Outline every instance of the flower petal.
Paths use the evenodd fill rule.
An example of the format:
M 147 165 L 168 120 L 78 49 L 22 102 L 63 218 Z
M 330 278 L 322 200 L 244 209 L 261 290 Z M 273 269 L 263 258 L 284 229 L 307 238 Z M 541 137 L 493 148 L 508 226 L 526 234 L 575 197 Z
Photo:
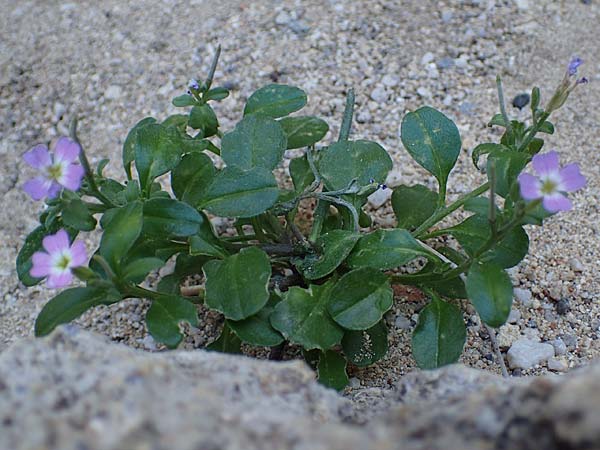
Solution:
M 71 163 L 77 159 L 79 155 L 80 151 L 80 146 L 74 141 L 67 137 L 61 137 L 57 142 L 55 148 L 55 162 L 66 162 Z
M 48 196 L 49 192 L 52 182 L 43 178 L 39 177 L 26 181 L 23 186 L 23 190 L 34 200 L 40 200 Z
M 533 157 L 532 162 L 533 167 L 539 177 L 551 175 L 553 172 L 557 172 L 559 169 L 559 156 L 557 152 L 553 151 L 543 154 L 538 154 Z
M 69 237 L 67 233 L 64 229 L 60 229 L 57 233 L 53 235 L 49 235 L 43 238 L 42 244 L 44 248 L 51 256 L 57 253 L 59 253 L 66 249 L 69 249 L 70 245 L 69 241 Z
M 586 183 L 586 179 L 580 172 L 579 166 L 574 163 L 566 166 L 560 171 L 561 183 L 564 188 L 568 192 L 572 192 L 580 189 L 584 187 Z
M 75 241 L 71 247 L 71 262 L 70 267 L 75 267 L 82 266 L 86 264 L 88 258 L 85 245 L 83 241 L 77 240 L 79 241 Z
M 32 261 L 33 265 L 29 272 L 32 277 L 43 277 L 47 276 L 51 273 L 52 269 L 52 259 L 48 253 L 42 252 L 35 252 L 32 257 Z
M 63 188 L 61 185 L 56 182 L 52 181 L 52 182 L 48 190 L 48 192 L 47 197 L 51 199 L 57 197 Z
M 46 284 L 49 288 L 59 288 L 67 286 L 71 283 L 73 278 L 72 274 L 69 269 L 58 273 L 51 274 L 47 279 Z
M 542 197 L 541 190 L 541 183 L 538 178 L 528 173 L 521 173 L 518 177 L 518 184 L 519 182 L 521 196 L 526 200 L 534 200 Z
M 26 163 L 32 167 L 36 169 L 43 169 L 51 165 L 52 161 L 48 148 L 44 145 L 40 144 L 41 145 L 37 145 L 24 154 L 23 153 L 23 158 Z
M 84 170 L 82 166 L 77 164 L 70 164 L 63 169 L 63 174 L 59 181 L 61 185 L 70 190 L 75 191 L 79 189 L 81 185 L 81 181 L 84 175 Z
M 569 211 L 572 207 L 572 203 L 567 197 L 559 193 L 555 193 L 557 194 L 548 195 L 544 197 L 542 202 L 543 206 L 548 212 L 555 213 L 561 211 Z

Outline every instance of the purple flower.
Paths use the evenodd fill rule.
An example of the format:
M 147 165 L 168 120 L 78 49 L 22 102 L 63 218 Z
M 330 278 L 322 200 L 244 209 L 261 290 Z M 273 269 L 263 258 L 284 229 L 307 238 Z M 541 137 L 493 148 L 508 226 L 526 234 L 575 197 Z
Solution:
M 71 246 L 69 242 L 69 237 L 66 231 L 62 229 L 55 234 L 44 237 L 42 245 L 46 252 L 35 252 L 32 257 L 33 266 L 30 271 L 30 275 L 34 277 L 47 277 L 46 283 L 49 288 L 58 288 L 66 286 L 71 283 L 73 277 L 71 272 L 71 268 L 81 266 L 86 264 L 87 260 L 86 248 L 82 241 L 75 241 Z
M 577 74 L 577 70 L 579 66 L 583 64 L 583 60 L 576 56 L 571 59 L 571 60 L 568 66 L 568 72 L 569 76 L 573 76 Z
M 190 79 L 188 83 L 188 88 L 192 90 L 198 90 L 200 87 L 198 81 L 195 79 Z
M 557 152 L 553 151 L 545 154 L 540 154 L 533 157 L 532 164 L 535 172 L 537 176 L 527 173 L 521 173 L 518 178 L 521 196 L 526 200 L 533 200 L 542 199 L 542 205 L 548 212 L 555 213 L 559 211 L 564 211 L 572 209 L 572 202 L 563 194 L 566 192 L 573 192 L 584 187 L 586 183 L 586 179 L 580 172 L 578 164 L 570 164 L 561 169 L 559 165 L 559 156 Z
M 74 163 L 77 159 L 81 150 L 79 144 L 72 140 L 66 137 L 61 137 L 56 144 L 54 157 L 49 151 L 47 147 L 43 145 L 37 145 L 23 155 L 23 158 L 27 164 L 41 172 L 40 176 L 28 181 L 23 185 L 23 189 L 35 200 L 39 200 L 46 197 L 51 198 L 56 197 L 62 188 L 74 191 L 79 190 L 84 173 L 84 169 L 79 165 Z

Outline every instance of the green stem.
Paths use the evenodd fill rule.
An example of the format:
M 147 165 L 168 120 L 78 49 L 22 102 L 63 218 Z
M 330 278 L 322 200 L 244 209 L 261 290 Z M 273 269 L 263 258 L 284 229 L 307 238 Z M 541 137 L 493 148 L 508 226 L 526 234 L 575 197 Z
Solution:
M 421 238 L 423 233 L 447 216 L 464 205 L 467 201 L 480 195 L 487 191 L 489 188 L 489 183 L 487 182 L 470 192 L 460 197 L 457 200 L 446 207 L 439 209 L 416 229 L 411 233 L 413 237 Z
M 500 110 L 503 117 L 508 135 L 512 135 L 512 126 L 506 110 L 504 97 L 501 78 L 500 75 L 497 75 L 496 80 Z
M 222 46 L 218 45 L 210 67 L 208 75 L 205 82 L 207 92 L 209 90 L 212 84 L 218 61 L 221 51 L 221 47 Z
M 330 202 L 323 200 L 318 200 L 317 206 L 314 211 L 313 220 L 313 224 L 309 238 L 310 242 L 315 243 L 319 237 L 326 217 L 329 211 L 330 206 Z
M 522 143 L 521 144 L 518 149 L 519 152 L 522 152 L 526 150 L 533 139 L 538 132 L 542 125 L 549 117 L 551 113 L 545 112 L 540 115 L 539 119 L 535 122 Z
M 343 141 L 347 141 L 349 137 L 352 121 L 355 98 L 354 89 L 350 88 L 347 93 L 345 109 L 344 110 L 342 123 L 339 136 L 338 142 Z

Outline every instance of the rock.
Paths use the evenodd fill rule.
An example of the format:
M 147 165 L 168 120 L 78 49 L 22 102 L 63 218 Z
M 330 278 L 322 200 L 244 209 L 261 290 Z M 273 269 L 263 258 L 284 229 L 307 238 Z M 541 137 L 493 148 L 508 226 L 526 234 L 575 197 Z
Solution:
M 421 60 L 421 65 L 426 65 L 433 61 L 435 57 L 432 52 L 428 52 L 424 54 Z
M 569 366 L 567 360 L 564 358 L 558 358 L 554 357 L 549 359 L 547 365 L 549 370 L 559 372 L 564 372 L 568 371 Z
M 556 309 L 558 314 L 561 315 L 565 315 L 570 309 L 570 305 L 568 300 L 566 299 L 560 299 L 556 304 Z
M 431 93 L 430 90 L 424 87 L 419 87 L 417 90 L 417 94 L 422 97 L 426 98 L 430 98 L 431 97 Z
M 520 330 L 519 326 L 511 324 L 505 324 L 498 329 L 497 340 L 499 347 L 504 348 L 508 348 L 516 341 L 521 338 Z
M 397 75 L 387 74 L 385 75 L 384 75 L 381 81 L 385 86 L 390 87 L 394 87 L 398 85 L 400 81 L 400 79 Z
M 398 315 L 395 320 L 394 324 L 396 328 L 401 329 L 408 329 L 412 328 L 412 324 L 410 320 L 404 316 L 402 315 Z
M 441 18 L 442 22 L 447 23 L 451 21 L 454 15 L 452 10 L 444 9 L 446 10 L 442 10 L 441 14 Z
M 568 350 L 572 351 L 576 349 L 578 345 L 578 339 L 576 335 L 570 334 L 565 334 L 561 336 L 561 337 Z
M 379 103 L 384 103 L 386 102 L 388 98 L 388 94 L 383 86 L 378 86 L 372 91 L 370 96 L 372 100 L 373 100 Z
M 392 194 L 392 190 L 388 188 L 384 189 L 380 188 L 373 193 L 368 197 L 368 201 L 374 208 L 378 208 L 382 206 L 391 198 Z
M 436 64 L 439 69 L 446 69 L 452 67 L 454 64 L 454 59 L 449 57 L 444 57 L 440 59 L 439 59 Z
M 363 109 L 358 112 L 356 119 L 358 123 L 366 123 L 371 121 L 372 120 L 372 116 L 370 112 L 365 109 Z
M 560 356 L 558 355 L 563 355 L 567 353 L 567 347 L 563 340 L 560 338 L 554 339 L 556 340 L 551 341 L 551 345 L 554 347 L 555 355 Z
M 520 320 L 521 316 L 521 312 L 517 309 L 511 309 L 507 321 L 510 324 L 515 324 Z
M 514 296 L 516 300 L 526 307 L 530 307 L 533 303 L 533 299 L 532 294 L 529 290 L 520 288 L 514 288 Z
M 574 272 L 583 272 L 584 268 L 584 266 L 581 262 L 581 261 L 575 258 L 573 258 L 569 260 L 569 264 L 571 268 Z
M 514 0 L 514 2 L 519 10 L 525 10 L 529 9 L 530 5 L 529 4 L 529 0 Z
M 120 86 L 116 85 L 112 85 L 108 87 L 104 93 L 104 97 L 109 100 L 115 100 L 121 97 L 122 91 Z
M 292 20 L 290 14 L 285 11 L 281 11 L 275 18 L 275 23 L 278 25 L 286 25 Z
M 529 369 L 536 365 L 544 362 L 554 356 L 554 347 L 549 344 L 536 342 L 528 339 L 519 339 L 513 343 L 507 354 L 509 364 L 511 368 Z

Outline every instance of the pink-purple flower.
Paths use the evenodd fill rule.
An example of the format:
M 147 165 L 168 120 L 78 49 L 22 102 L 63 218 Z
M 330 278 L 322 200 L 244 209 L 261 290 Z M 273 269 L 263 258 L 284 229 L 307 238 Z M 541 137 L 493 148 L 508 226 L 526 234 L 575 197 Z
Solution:
M 84 170 L 82 166 L 75 163 L 79 156 L 81 149 L 78 143 L 66 137 L 61 137 L 56 144 L 54 155 L 49 152 L 47 147 L 43 145 L 37 145 L 23 155 L 23 158 L 27 164 L 41 172 L 39 176 L 28 181 L 23 185 L 23 189 L 35 200 L 40 200 L 46 197 L 51 198 L 55 198 L 63 188 L 74 191 L 78 190 L 81 185 L 81 181 L 84 175 Z
M 586 179 L 580 172 L 579 165 L 572 163 L 560 169 L 559 162 L 559 156 L 557 152 L 552 151 L 547 153 L 535 155 L 532 160 L 533 169 L 537 176 L 527 173 L 521 173 L 518 178 L 521 196 L 528 201 L 542 199 L 542 205 L 548 212 L 555 213 L 559 211 L 566 211 L 572 209 L 572 202 L 566 197 L 565 193 L 576 191 L 584 187 L 586 183 Z
M 86 264 L 88 259 L 85 246 L 82 241 L 76 241 L 70 246 L 69 237 L 65 230 L 61 229 L 55 234 L 44 237 L 42 244 L 45 252 L 40 251 L 33 254 L 32 259 L 33 265 L 30 271 L 30 275 L 34 277 L 47 277 L 46 283 L 49 288 L 58 288 L 66 286 L 71 283 L 73 276 L 71 272 L 71 268 L 82 266 Z

